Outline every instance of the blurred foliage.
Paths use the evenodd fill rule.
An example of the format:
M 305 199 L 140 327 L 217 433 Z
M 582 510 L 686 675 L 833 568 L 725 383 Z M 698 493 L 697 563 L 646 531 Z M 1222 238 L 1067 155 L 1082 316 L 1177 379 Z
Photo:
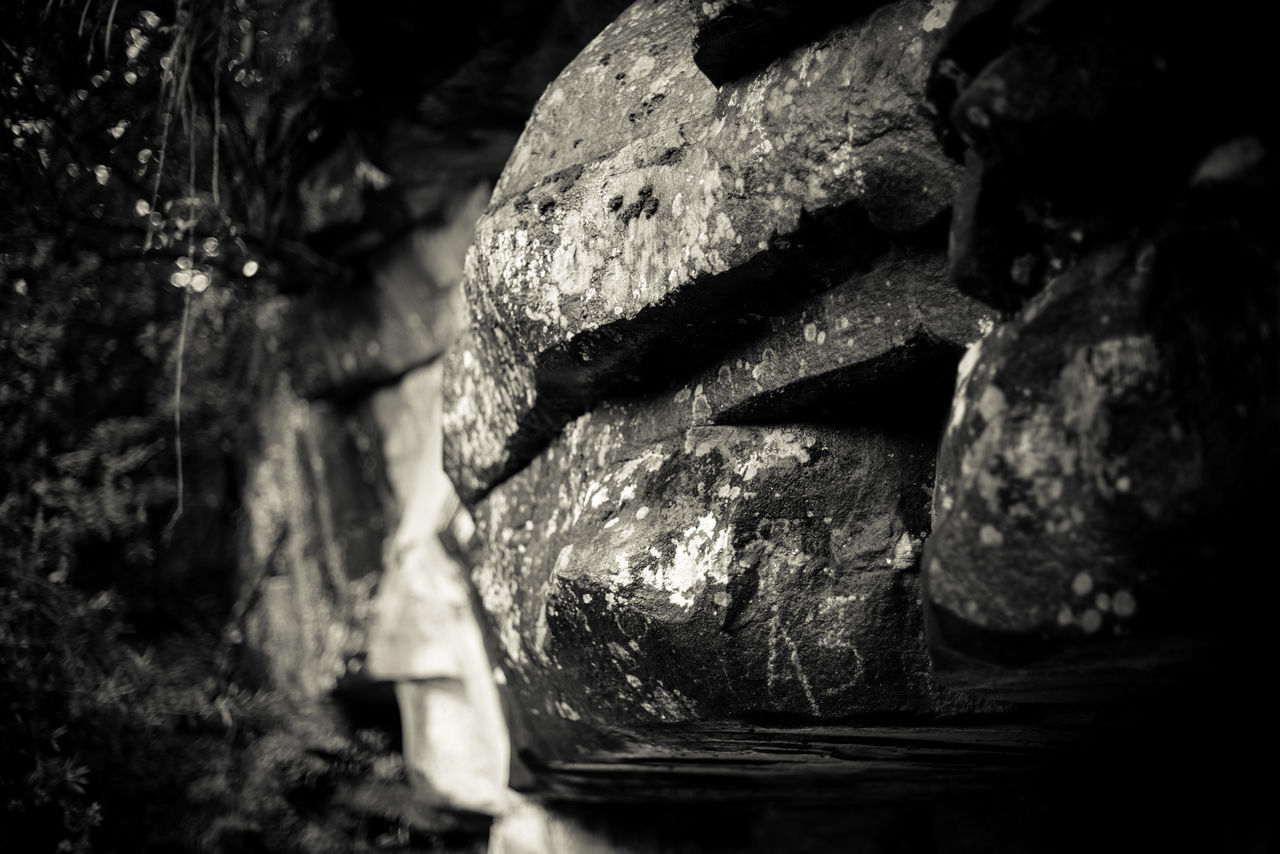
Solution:
M 151 3 L 136 0 L 8 0 L 0 6 L 0 316 L 0 836 L 6 851 L 288 851 L 435 850 L 440 840 L 401 821 L 334 804 L 338 794 L 373 781 L 405 789 L 404 768 L 384 738 L 291 706 L 279 695 L 259 689 L 232 641 L 237 494 L 258 361 L 255 315 L 264 299 L 295 284 L 344 275 L 306 246 L 302 178 L 334 147 L 344 65 L 327 2 L 275 0 Z M 183 478 L 178 476 L 176 418 L 180 412 Z

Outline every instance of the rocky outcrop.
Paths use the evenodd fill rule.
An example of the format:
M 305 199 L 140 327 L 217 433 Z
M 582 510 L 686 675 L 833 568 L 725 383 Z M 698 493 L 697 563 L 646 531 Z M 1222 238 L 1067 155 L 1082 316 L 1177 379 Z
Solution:
M 696 732 L 725 732 L 726 754 L 689 763 L 687 774 L 709 761 L 740 763 L 782 732 L 755 738 L 734 730 L 743 718 L 838 727 L 861 716 L 905 716 L 964 752 L 967 736 L 941 722 L 997 707 L 938 687 L 928 670 L 919 603 L 919 548 L 927 533 L 936 439 L 961 353 L 995 324 L 995 314 L 948 284 L 941 227 L 959 174 L 933 136 L 923 98 L 924 75 L 947 10 L 912 1 L 884 5 L 715 90 L 693 61 L 695 25 L 678 6 L 637 2 L 580 55 L 545 92 L 478 226 L 464 281 L 471 324 L 445 366 L 445 467 L 473 512 L 485 552 L 472 574 L 513 704 L 513 747 L 543 783 L 583 793 L 591 786 L 572 769 L 686 754 Z
M 483 198 L 440 165 L 413 161 L 414 146 L 450 151 L 462 173 L 502 151 L 502 132 L 479 134 L 472 147 L 426 124 L 478 66 L 457 67 L 384 152 L 421 183 L 405 191 L 416 236 L 375 257 L 364 288 L 307 300 L 291 366 L 262 407 L 264 446 L 252 464 L 251 556 L 275 605 L 250 610 L 254 646 L 280 650 L 272 672 L 319 696 L 353 678 L 397 686 L 407 761 L 421 787 L 483 810 L 511 807 L 493 849 L 564 852 L 627 844 L 636 850 L 774 850 L 792 843 L 828 851 L 844 831 L 874 850 L 882 832 L 922 850 L 987 850 L 986 815 L 1021 828 L 1008 850 L 1034 849 L 1083 816 L 1109 816 L 1131 848 L 1172 809 L 1197 808 L 1196 780 L 1230 778 L 1224 757 L 1273 749 L 1260 720 L 1220 702 L 1262 673 L 1269 588 L 1253 535 L 1271 521 L 1280 429 L 1275 134 L 1238 82 L 1263 76 L 1254 35 L 1227 40 L 1224 25 L 1144 4 L 923 0 L 827 6 L 765 2 L 641 3 L 631 5 L 546 88 L 496 184 L 463 264 L 458 249 Z M 690 830 L 699 799 L 724 804 L 701 837 Z M 506 760 L 529 802 L 496 794 Z M 1061 835 L 1063 851 L 1091 844 L 1085 830 Z M 461 275 L 464 306 L 437 287 Z M 719 832 L 749 826 L 764 842 Z
M 1197 128 L 1162 147 L 1180 85 L 1199 99 L 1248 63 L 1202 72 L 1186 41 L 1191 19 L 1054 3 L 859 3 L 829 16 L 797 3 L 634 4 L 563 72 L 541 99 L 478 226 L 465 274 L 467 331 L 445 360 L 445 464 L 487 548 L 471 572 L 509 697 L 513 747 L 535 796 L 574 800 L 750 799 L 759 787 L 782 786 L 795 799 L 939 798 L 1062 779 L 1123 767 L 1130 746 L 1141 768 L 1166 767 L 1134 719 L 1093 705 L 1016 711 L 1005 700 L 1096 702 L 1123 692 L 1149 703 L 1155 687 L 1183 686 L 1208 649 L 1258 636 L 1233 624 L 1231 606 L 1204 592 L 1203 566 L 1241 566 L 1251 560 L 1231 520 L 1260 524 L 1264 510 L 1230 485 L 1264 491 L 1275 470 L 1276 308 L 1271 137 L 1233 95 L 1206 108 L 1221 128 Z M 592 819 L 536 805 L 511 821 L 573 850 Z M 902 754 L 886 759 L 871 721 L 888 715 Z M 1212 294 L 1213 257 L 1230 269 L 1231 297 Z M 940 744 L 964 771 L 952 777 L 926 756 Z M 1115 743 L 1091 730 L 1095 715 L 1125 734 Z M 517 844 L 502 824 L 494 845 Z

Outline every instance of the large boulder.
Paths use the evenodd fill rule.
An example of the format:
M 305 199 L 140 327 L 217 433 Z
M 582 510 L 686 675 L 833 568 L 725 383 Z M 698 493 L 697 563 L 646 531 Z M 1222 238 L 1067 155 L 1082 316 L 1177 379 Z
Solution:
M 1026 732 L 974 728 L 999 706 L 938 687 L 929 672 L 919 603 L 918 552 L 926 534 L 936 443 L 960 355 L 994 324 L 996 315 L 946 282 L 945 220 L 958 173 L 933 137 L 921 96 L 930 52 L 946 21 L 947 4 L 891 2 L 715 90 L 691 60 L 694 23 L 670 4 L 635 3 L 547 89 L 478 226 L 464 281 L 470 325 L 445 363 L 445 467 L 473 516 L 486 552 L 471 572 L 510 704 L 513 753 L 540 787 L 588 798 L 596 779 L 642 791 L 645 770 L 684 756 L 670 797 L 720 784 L 739 793 L 777 779 L 819 798 L 832 778 L 869 792 L 940 791 L 1028 768 Z M 937 773 L 936 760 L 894 753 L 858 726 L 887 717 L 915 725 L 881 734 L 967 756 L 964 773 Z M 792 737 L 801 726 L 814 738 L 858 741 L 827 763 Z M 755 767 L 760 754 L 786 756 L 775 766 Z

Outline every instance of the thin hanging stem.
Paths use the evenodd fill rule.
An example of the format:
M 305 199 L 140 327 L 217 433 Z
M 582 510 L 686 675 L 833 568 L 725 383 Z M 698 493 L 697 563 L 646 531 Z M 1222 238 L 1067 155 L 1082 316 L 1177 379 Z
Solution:
M 221 108 L 221 82 L 225 53 L 226 35 L 224 31 L 230 8 L 230 0 L 224 0 L 221 16 L 217 29 L 217 45 L 213 85 L 213 140 L 211 185 L 213 202 L 216 207 L 221 208 L 219 182 L 219 174 L 220 140 L 222 127 Z
M 177 488 L 177 504 L 173 515 L 166 529 L 166 533 L 171 533 L 176 524 L 183 514 L 184 506 L 184 475 L 182 451 L 181 418 L 181 395 L 183 380 L 183 366 L 186 336 L 189 321 L 191 294 L 190 290 L 184 289 L 184 301 L 177 352 L 173 410 L 175 441 Z
M 115 16 L 117 11 L 119 0 L 112 0 L 112 1 L 103 35 L 104 51 L 103 57 L 105 62 L 110 62 L 110 57 L 109 51 L 111 40 L 111 33 Z

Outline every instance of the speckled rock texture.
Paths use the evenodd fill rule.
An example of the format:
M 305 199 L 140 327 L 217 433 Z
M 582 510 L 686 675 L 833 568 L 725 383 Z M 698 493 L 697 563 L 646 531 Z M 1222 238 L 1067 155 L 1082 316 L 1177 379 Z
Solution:
M 1009 320 L 967 353 L 940 453 L 932 535 L 924 551 L 925 606 L 936 673 L 944 683 L 1017 700 L 1077 699 L 1136 693 L 1255 659 L 1266 594 L 1238 603 L 1205 575 L 1256 564 L 1259 546 L 1243 532 L 1274 518 L 1280 415 L 1278 178 L 1274 126 L 1227 86 L 1259 60 L 1222 22 L 1139 3 L 1121 10 L 1089 3 L 960 3 L 945 38 L 929 89 L 968 168 L 952 222 L 951 273 L 956 285 L 1009 313 Z M 1205 120 L 1184 131 L 1180 117 L 1191 102 Z
M 483 563 L 473 574 L 505 659 L 507 679 L 534 729 L 550 732 L 571 721 L 592 728 L 713 720 L 754 712 L 832 719 L 868 712 L 914 712 L 968 708 L 963 701 L 934 691 L 928 676 L 916 600 L 918 547 L 926 528 L 931 449 L 928 438 L 891 436 L 869 430 L 791 427 L 700 427 L 640 447 L 628 441 L 626 426 L 583 416 L 538 460 L 494 491 L 478 506 L 478 527 L 489 546 Z
M 563 425 L 627 382 L 663 376 L 736 337 L 745 314 L 770 313 L 850 272 L 867 268 L 897 240 L 927 230 L 948 208 L 959 174 L 933 138 L 923 96 L 926 69 L 946 17 L 926 3 L 903 1 L 882 8 L 772 62 L 752 76 L 716 89 L 692 61 L 693 23 L 680 4 L 635 3 L 567 68 L 540 100 L 479 224 L 464 283 L 470 317 L 469 339 L 452 353 L 446 376 L 446 466 L 465 501 L 473 502 L 532 458 Z
M 944 224 L 961 169 L 942 152 L 923 101 L 925 73 L 951 7 L 948 3 L 898 2 L 823 24 L 803 45 L 788 45 L 717 90 L 692 60 L 696 27 L 683 6 L 636 2 L 572 63 L 541 99 L 476 231 L 464 278 L 469 328 L 445 361 L 444 467 L 471 509 L 485 552 L 471 573 L 507 697 L 514 756 L 545 785 L 573 779 L 572 767 L 634 766 L 634 749 L 656 757 L 686 755 L 703 727 L 717 732 L 725 755 L 691 762 L 692 774 L 725 762 L 744 769 L 792 726 L 837 727 L 887 716 L 920 724 L 909 739 L 936 737 L 967 753 L 975 744 L 945 722 L 995 713 L 999 706 L 936 686 L 927 665 L 918 573 L 921 542 L 927 536 L 935 451 L 961 354 L 996 325 L 997 313 L 948 283 Z M 892 785 L 919 786 L 923 767 L 894 761 Z M 802 750 L 779 773 L 802 778 L 810 758 Z M 738 729 L 753 718 L 778 726 L 760 734 Z M 862 774 L 863 758 L 853 758 L 836 773 Z M 960 777 L 935 777 L 930 786 L 960 786 Z
M 569 755 L 588 733 L 626 727 L 724 720 L 747 713 L 838 719 L 861 713 L 927 714 L 980 708 L 961 697 L 934 689 L 924 668 L 916 573 L 919 541 L 926 532 L 934 441 L 960 351 L 992 327 L 991 313 L 946 285 L 941 255 L 914 252 L 882 259 L 873 269 L 743 328 L 752 332 L 715 360 L 659 391 L 613 397 L 571 424 L 560 439 L 476 504 L 477 525 L 488 550 L 472 576 L 491 621 L 515 707 L 550 755 Z

